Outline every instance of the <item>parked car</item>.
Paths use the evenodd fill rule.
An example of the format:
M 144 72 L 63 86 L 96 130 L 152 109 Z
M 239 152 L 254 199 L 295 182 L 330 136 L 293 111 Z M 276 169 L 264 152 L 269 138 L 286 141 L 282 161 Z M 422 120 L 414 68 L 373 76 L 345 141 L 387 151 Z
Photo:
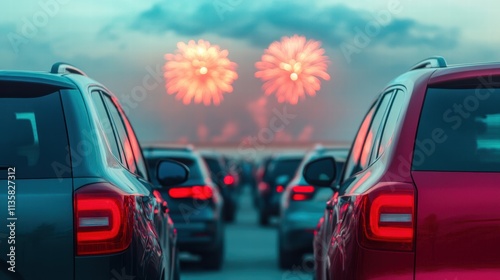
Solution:
M 275 217 L 279 216 L 279 208 L 281 197 L 286 185 L 288 184 L 293 177 L 304 156 L 303 154 L 295 154 L 284 154 L 276 155 L 271 158 L 264 171 L 262 180 L 259 184 L 258 188 L 259 194 L 259 225 L 268 225 L 271 217 Z
M 232 173 L 230 169 L 227 165 L 222 155 L 216 152 L 212 151 L 203 151 L 202 156 L 204 160 L 210 171 L 211 177 L 218 187 L 218 188 L 222 195 L 224 202 L 223 210 L 223 214 L 224 220 L 228 222 L 232 222 L 236 219 L 236 215 L 238 203 L 238 192 L 237 188 L 238 180 L 236 175 Z
M 371 106 L 358 131 L 336 188 L 339 194 L 331 198 L 327 205 L 322 225 L 315 239 L 316 279 L 499 279 L 500 275 L 498 251 L 500 244 L 496 231 L 500 226 L 499 184 L 500 174 L 500 63 L 448 66 L 442 57 L 434 57 L 417 64 L 408 71 L 390 82 Z M 305 167 L 304 176 L 308 182 L 328 186 L 334 178 L 335 169 L 331 159 L 323 158 L 310 163 Z
M 210 174 L 200 154 L 193 147 L 187 146 L 156 145 L 144 147 L 144 153 L 152 178 L 158 177 L 153 173 L 159 161 L 168 160 L 173 160 L 187 166 L 190 171 L 187 181 L 173 186 L 162 186 L 161 182 L 153 180 L 158 190 L 168 203 L 171 217 L 175 224 L 178 231 L 178 246 L 180 251 L 201 256 L 201 264 L 205 269 L 217 270 L 222 267 L 224 259 L 224 228 L 222 216 L 223 199 L 216 185 L 210 178 Z
M 320 145 L 310 150 L 306 155 L 298 168 L 295 176 L 287 185 L 283 191 L 280 207 L 280 220 L 278 234 L 278 263 L 280 268 L 285 269 L 290 269 L 294 266 L 300 266 L 304 255 L 309 253 L 313 253 L 313 234 L 316 229 L 317 222 L 323 214 L 326 201 L 328 201 L 333 194 L 333 190 L 329 188 L 320 187 L 308 184 L 303 177 L 304 166 L 311 161 L 321 157 L 330 156 L 335 159 L 337 171 L 342 169 L 348 152 L 348 148 L 340 147 L 325 147 Z
M 0 279 L 112 279 L 118 275 L 132 277 L 136 279 L 175 279 L 178 275 L 176 268 L 176 247 L 172 226 L 168 221 L 168 215 L 154 197 L 143 155 L 135 134 L 116 97 L 104 86 L 86 76 L 82 71 L 68 64 L 56 62 L 50 72 L 12 71 L 0 71 L 0 134 L 0 184 L 6 188 L 0 194 L 0 204 L 5 206 L 5 211 L 0 211 L 0 218 L 11 226 L 0 226 L 0 235 L 11 237 L 0 242 Z M 171 162 L 161 162 L 158 174 L 166 184 L 169 179 L 172 183 L 185 181 L 188 172 L 182 164 Z M 177 179 L 170 177 L 171 171 L 176 172 Z

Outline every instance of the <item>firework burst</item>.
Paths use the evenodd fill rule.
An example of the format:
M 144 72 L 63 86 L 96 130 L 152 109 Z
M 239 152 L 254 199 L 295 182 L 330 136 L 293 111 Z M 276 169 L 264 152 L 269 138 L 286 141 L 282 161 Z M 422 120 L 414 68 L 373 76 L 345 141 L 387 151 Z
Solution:
M 265 52 L 260 61 L 255 64 L 258 70 L 255 74 L 255 77 L 259 78 L 264 82 L 263 86 L 266 96 L 275 93 L 279 103 L 288 102 L 292 104 L 297 104 L 299 99 L 305 98 L 305 93 L 313 97 L 322 85 L 319 78 L 329 81 L 330 77 L 326 71 L 327 69 L 328 59 L 324 54 L 324 49 L 320 48 L 321 44 L 319 41 L 309 40 L 302 36 L 295 35 L 291 37 L 283 37 L 281 41 L 273 42 Z
M 176 99 L 181 100 L 185 104 L 190 104 L 193 99 L 195 103 L 203 103 L 208 106 L 212 103 L 218 106 L 223 99 L 223 94 L 233 92 L 232 83 L 239 77 L 235 71 L 236 63 L 232 62 L 227 58 L 228 54 L 228 50 L 220 50 L 220 47 L 216 45 L 211 45 L 208 41 L 200 40 L 197 43 L 192 40 L 186 44 L 180 41 L 177 45 L 178 48 L 175 54 L 166 54 L 165 58 L 167 61 L 164 66 L 164 76 L 166 80 L 166 89 L 168 94 L 177 94 Z

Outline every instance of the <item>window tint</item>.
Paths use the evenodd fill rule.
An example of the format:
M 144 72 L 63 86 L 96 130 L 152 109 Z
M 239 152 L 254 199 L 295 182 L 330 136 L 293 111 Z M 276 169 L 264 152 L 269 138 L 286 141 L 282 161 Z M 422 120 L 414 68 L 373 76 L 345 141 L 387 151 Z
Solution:
M 271 179 L 275 179 L 280 176 L 285 175 L 289 177 L 291 180 L 297 170 L 302 160 L 300 159 L 287 159 L 285 160 L 275 160 L 270 162 L 268 169 L 269 167 L 269 178 Z
M 404 91 L 398 91 L 395 95 L 388 113 L 384 127 L 380 138 L 380 142 L 377 146 L 378 148 L 374 150 L 374 154 L 371 155 L 375 159 L 377 158 L 392 144 L 393 140 L 394 132 L 396 128 L 398 123 L 401 110 L 403 106 L 404 98 Z
M 413 163 L 412 168 L 416 170 L 441 171 L 484 172 L 500 172 L 500 88 L 456 89 L 428 88 L 420 119 L 414 151 Z
M 218 159 L 214 158 L 207 157 L 203 157 L 204 160 L 209 169 L 211 174 L 215 177 L 219 176 L 219 177 L 224 175 L 223 169 L 221 163 Z
M 16 178 L 56 178 L 71 177 L 71 163 L 67 160 L 69 148 L 66 126 L 59 91 L 53 88 L 44 88 L 43 85 L 29 86 L 18 83 L 0 83 L 0 164 L 2 168 L 15 167 Z
M 136 136 L 132 127 L 126 116 L 124 115 L 123 111 L 119 111 L 122 113 L 123 120 L 125 124 L 132 148 L 134 156 L 136 160 L 136 163 L 139 175 L 146 179 L 149 179 L 146 164 L 143 156 L 142 151 Z
M 117 137 L 113 129 L 111 120 L 104 105 L 103 101 L 101 97 L 100 92 L 94 90 L 91 95 L 94 104 L 98 115 L 99 122 L 104 132 L 105 137 L 108 144 L 112 153 L 117 159 L 123 163 L 123 159 L 121 154 L 119 150 Z
M 207 175 L 208 174 L 212 180 L 216 183 L 219 188 L 223 185 L 223 179 L 226 174 L 226 172 L 224 169 L 222 159 L 215 158 L 208 156 L 204 156 L 206 157 L 202 157 L 205 164 L 204 163 L 204 168 L 209 170 L 208 171 Z
M 344 170 L 344 175 L 342 181 L 344 181 L 358 171 L 359 164 L 359 160 L 363 145 L 365 141 L 368 129 L 370 125 L 373 115 L 375 111 L 375 106 L 372 106 L 362 123 L 354 140 L 351 150 L 350 154 L 346 162 Z
M 113 121 L 117 132 L 119 141 L 124 153 L 127 167 L 133 173 L 137 173 L 137 167 L 135 163 L 135 160 L 131 144 L 129 139 L 123 122 L 118 110 L 111 99 L 108 95 L 103 93 L 102 96 Z
M 392 92 L 383 95 L 377 110 L 373 118 L 373 120 L 367 135 L 361 154 L 359 165 L 359 170 L 363 170 L 367 168 L 373 161 L 370 160 L 370 158 L 372 151 L 376 146 L 377 138 L 379 136 L 379 130 L 384 121 L 385 116 L 392 97 Z

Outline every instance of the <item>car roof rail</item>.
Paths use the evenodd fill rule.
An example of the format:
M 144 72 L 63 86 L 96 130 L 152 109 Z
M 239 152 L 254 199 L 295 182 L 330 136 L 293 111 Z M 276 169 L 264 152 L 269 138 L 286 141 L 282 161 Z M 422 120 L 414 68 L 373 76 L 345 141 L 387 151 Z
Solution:
M 421 61 L 413 66 L 411 67 L 409 71 L 420 69 L 429 68 L 445 68 L 447 67 L 447 63 L 445 59 L 443 57 L 439 56 L 433 56 Z
M 58 62 L 52 65 L 50 73 L 55 74 L 76 74 L 84 76 L 88 76 L 83 71 L 76 67 L 70 64 L 62 62 Z

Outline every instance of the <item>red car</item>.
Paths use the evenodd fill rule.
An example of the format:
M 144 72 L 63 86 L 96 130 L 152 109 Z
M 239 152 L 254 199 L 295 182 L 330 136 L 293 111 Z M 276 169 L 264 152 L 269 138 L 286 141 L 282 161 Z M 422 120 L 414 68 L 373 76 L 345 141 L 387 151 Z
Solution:
M 392 81 L 372 104 L 359 129 L 339 180 L 335 185 L 336 194 L 329 200 L 314 240 L 316 279 L 416 279 L 500 279 L 500 63 L 448 66 L 442 57 L 433 57 L 414 66 L 411 70 Z M 311 185 L 330 186 L 336 173 L 334 159 L 321 158 L 305 166 L 304 176 Z

